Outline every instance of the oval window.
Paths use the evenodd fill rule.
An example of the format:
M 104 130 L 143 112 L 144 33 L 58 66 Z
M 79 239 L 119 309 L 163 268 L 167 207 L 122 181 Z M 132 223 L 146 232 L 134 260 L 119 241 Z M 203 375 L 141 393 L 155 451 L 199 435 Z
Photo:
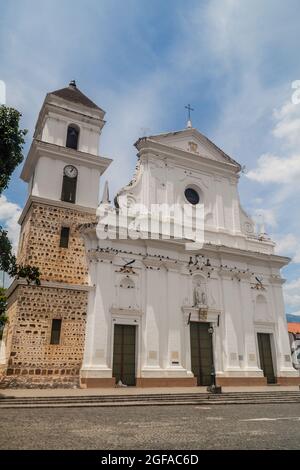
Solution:
M 195 205 L 199 203 L 200 199 L 198 192 L 194 189 L 190 187 L 187 187 L 185 191 L 185 196 L 189 203 Z

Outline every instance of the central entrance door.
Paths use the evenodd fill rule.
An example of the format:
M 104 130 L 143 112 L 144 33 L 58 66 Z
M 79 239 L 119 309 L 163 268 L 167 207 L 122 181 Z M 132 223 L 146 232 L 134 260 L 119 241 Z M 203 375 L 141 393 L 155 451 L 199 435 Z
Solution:
M 270 338 L 270 334 L 264 333 L 258 333 L 258 342 L 260 361 L 261 368 L 264 373 L 264 375 L 267 379 L 267 383 L 275 383 L 276 381 L 273 364 L 271 346 Z
M 117 383 L 121 380 L 122 383 L 129 386 L 134 386 L 136 382 L 135 371 L 135 349 L 136 327 L 132 325 L 126 325 L 116 324 L 114 327 L 114 336 L 113 359 L 113 377 L 115 377 Z
M 212 379 L 211 374 L 213 366 L 213 359 L 212 336 L 208 331 L 210 324 L 202 322 L 191 322 L 190 325 L 191 353 L 191 365 L 192 371 L 195 377 L 197 377 L 197 385 L 207 386 L 211 384 Z

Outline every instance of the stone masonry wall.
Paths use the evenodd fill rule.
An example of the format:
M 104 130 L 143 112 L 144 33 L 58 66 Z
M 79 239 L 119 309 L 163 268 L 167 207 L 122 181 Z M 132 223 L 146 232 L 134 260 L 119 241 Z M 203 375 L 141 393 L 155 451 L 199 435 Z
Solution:
M 27 387 L 38 386 L 77 386 L 79 381 L 79 373 L 83 357 L 88 293 L 84 291 L 65 289 L 19 285 L 17 289 L 17 299 L 11 307 L 11 311 L 9 315 L 10 321 L 14 322 L 13 333 L 6 337 L 11 344 L 7 344 L 9 357 L 6 376 L 2 381 L 0 386 L 23 386 Z M 52 319 L 62 319 L 62 324 L 60 344 L 56 345 L 50 344 Z
M 71 208 L 62 208 L 44 204 L 37 203 L 33 203 L 25 220 L 22 228 L 20 240 L 20 246 L 18 258 L 20 262 L 40 267 L 41 279 L 51 281 L 61 282 L 80 285 L 87 284 L 87 270 L 84 243 L 78 229 L 79 224 L 94 222 L 96 217 L 92 214 L 78 211 Z M 60 239 L 61 226 L 70 227 L 69 248 L 63 248 L 59 247 Z
M 4 351 L 2 350 L 1 360 L 0 367 L 0 376 L 6 373 L 7 363 L 9 352 L 11 349 L 12 340 L 15 327 L 17 319 L 17 300 L 14 292 L 11 299 L 10 305 L 6 313 L 9 320 L 6 323 L 4 329 L 2 338 L 2 342 L 5 346 Z
M 88 291 L 68 289 L 65 284 L 82 286 L 88 284 L 86 257 L 84 243 L 78 230 L 79 224 L 95 222 L 95 215 L 70 208 L 59 207 L 33 202 L 23 222 L 20 238 L 18 262 L 39 267 L 42 281 L 48 281 L 62 284 L 61 288 L 56 287 L 40 287 L 19 285 L 9 299 L 8 322 L 5 333 L 6 353 L 8 360 L 6 366 L 0 365 L 1 382 L 0 387 L 11 386 L 73 386 L 79 384 L 79 373 L 83 357 Z M 52 319 L 62 319 L 61 341 L 59 345 L 50 345 Z M 62 226 L 70 228 L 69 247 L 60 248 L 60 234 Z

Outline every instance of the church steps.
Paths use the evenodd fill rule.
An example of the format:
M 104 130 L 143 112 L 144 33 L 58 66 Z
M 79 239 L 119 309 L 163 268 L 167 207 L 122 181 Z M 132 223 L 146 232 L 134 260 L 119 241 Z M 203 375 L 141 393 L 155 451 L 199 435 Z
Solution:
M 54 403 L 42 404 L 4 405 L 0 406 L 0 409 L 19 409 L 56 408 L 70 408 L 93 407 L 107 407 L 130 406 L 180 406 L 178 405 L 185 406 L 230 405 L 263 405 L 285 403 L 285 404 L 292 403 L 300 403 L 300 401 L 290 400 L 283 401 L 273 400 L 246 400 L 240 401 L 232 400 L 228 400 L 213 402 L 207 400 L 203 401 L 167 401 L 163 402 L 159 401 L 151 401 L 145 402 L 139 401 L 113 402 L 101 403 L 103 402 L 95 403 L 70 403 L 60 404 Z
M 198 393 L 167 393 L 135 394 L 130 394 L 118 395 L 114 394 L 108 395 L 94 395 L 76 396 L 72 395 L 60 396 L 39 396 L 25 397 L 2 396 L 0 399 L 0 404 L 2 400 L 8 401 L 13 400 L 14 402 L 19 401 L 36 401 L 34 402 L 43 401 L 70 401 L 112 400 L 126 400 L 149 399 L 189 398 L 201 398 L 214 399 L 233 398 L 258 397 L 262 398 L 267 397 L 277 397 L 275 398 L 284 397 L 284 398 L 291 397 L 300 397 L 300 391 L 269 391 L 261 392 L 257 391 L 255 392 L 224 392 L 220 394 L 212 394 L 204 392 Z
M 233 393 L 214 395 L 204 393 L 198 394 L 180 394 L 128 395 L 118 396 L 114 395 L 108 396 L 62 397 L 29 397 L 15 398 L 5 397 L 0 399 L 0 408 L 29 408 L 78 407 L 109 406 L 119 406 L 174 405 L 197 405 L 230 404 L 260 404 L 283 403 L 300 403 L 300 392 L 253 392 Z

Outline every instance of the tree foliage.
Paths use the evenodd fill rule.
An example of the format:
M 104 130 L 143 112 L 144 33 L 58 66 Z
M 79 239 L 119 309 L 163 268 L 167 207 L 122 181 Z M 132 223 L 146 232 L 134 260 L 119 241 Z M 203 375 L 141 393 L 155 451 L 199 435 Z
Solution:
M 0 108 L 0 196 L 7 187 L 12 174 L 16 167 L 22 162 L 23 158 L 22 152 L 25 141 L 25 136 L 28 130 L 23 130 L 19 128 L 21 113 L 13 108 L 2 105 Z M 7 235 L 7 231 L 0 226 L 0 269 L 6 273 L 11 277 L 16 278 L 23 278 L 29 283 L 40 284 L 38 268 L 27 265 L 19 265 L 13 252 L 12 245 Z M 6 306 L 6 302 L 3 289 L 0 290 L 0 325 L 4 318 L 4 314 Z
M 4 326 L 7 319 L 7 318 L 5 315 L 6 308 L 7 304 L 7 301 L 4 288 L 0 288 L 0 339 L 1 339 Z
M 19 130 L 19 123 L 21 115 L 18 111 L 13 108 L 2 105 L 0 108 L 0 195 L 7 187 L 11 176 L 14 170 L 23 160 L 22 150 L 25 143 L 25 135 L 27 134 L 27 130 Z

